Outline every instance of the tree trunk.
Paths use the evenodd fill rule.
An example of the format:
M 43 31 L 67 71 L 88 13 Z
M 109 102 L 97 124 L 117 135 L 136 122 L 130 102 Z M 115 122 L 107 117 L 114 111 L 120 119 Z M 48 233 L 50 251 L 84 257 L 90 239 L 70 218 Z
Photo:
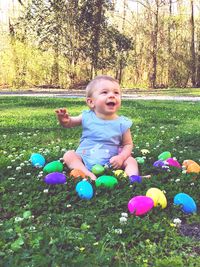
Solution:
M 150 84 L 150 88 L 156 88 L 156 84 L 157 68 L 157 55 L 158 37 L 158 23 L 159 7 L 157 4 L 156 12 L 154 16 L 155 16 L 154 29 L 151 36 L 152 40 L 152 47 L 153 45 L 152 52 L 152 73 L 150 70 L 149 80 Z
M 95 24 L 96 24 L 94 29 L 93 50 L 94 54 L 92 62 L 92 67 L 91 76 L 97 75 L 98 63 L 100 47 L 99 41 L 100 41 L 101 24 L 102 16 L 103 4 L 103 0 L 100 0 L 96 1 L 96 8 L 97 12 L 96 13 Z M 93 78 L 92 76 L 91 78 Z
M 200 34 L 198 37 L 198 49 L 197 64 L 197 71 L 196 82 L 196 86 L 199 87 L 200 87 Z
M 54 55 L 54 61 L 52 66 L 51 77 L 51 84 L 54 85 L 58 85 L 59 83 L 59 58 L 58 43 L 56 47 L 55 46 Z
M 191 76 L 192 86 L 195 87 L 196 85 L 196 64 L 195 47 L 194 35 L 195 31 L 194 16 L 194 5 L 193 0 L 190 0 L 191 8 L 191 16 L 190 20 L 191 28 L 191 44 L 190 48 L 191 52 L 191 65 L 190 63 L 191 69 Z

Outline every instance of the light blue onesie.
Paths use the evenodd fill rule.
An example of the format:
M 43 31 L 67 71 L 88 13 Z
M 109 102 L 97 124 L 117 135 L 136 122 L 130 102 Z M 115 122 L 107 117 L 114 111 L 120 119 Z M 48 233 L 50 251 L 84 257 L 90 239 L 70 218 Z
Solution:
M 118 154 L 121 145 L 122 139 L 122 135 L 130 128 L 132 124 L 131 120 L 123 116 L 119 116 L 116 120 L 104 120 L 97 117 L 94 111 L 90 110 L 88 111 L 83 111 L 82 116 L 82 126 L 83 130 L 82 135 L 79 146 L 75 152 L 80 155 L 87 169 L 91 170 L 95 164 L 99 164 L 104 165 L 109 163 L 110 158 Z

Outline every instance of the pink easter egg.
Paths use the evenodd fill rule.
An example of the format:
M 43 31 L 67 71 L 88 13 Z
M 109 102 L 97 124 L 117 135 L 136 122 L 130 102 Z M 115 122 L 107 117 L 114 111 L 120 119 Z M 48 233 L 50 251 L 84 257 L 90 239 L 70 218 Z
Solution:
M 165 161 L 167 162 L 169 166 L 178 167 L 176 168 L 181 168 L 181 167 L 180 163 L 176 160 L 172 158 L 169 158 Z
M 128 203 L 128 208 L 129 212 L 135 214 L 133 215 L 139 216 L 143 215 L 150 211 L 154 206 L 154 202 L 153 201 L 150 197 L 144 196 L 135 196 L 137 197 L 133 197 Z

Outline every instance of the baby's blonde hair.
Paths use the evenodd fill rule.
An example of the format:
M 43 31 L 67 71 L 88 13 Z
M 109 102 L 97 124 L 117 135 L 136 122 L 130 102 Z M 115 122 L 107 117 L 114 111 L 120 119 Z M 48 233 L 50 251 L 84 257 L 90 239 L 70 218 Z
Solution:
M 96 76 L 93 80 L 92 79 L 89 83 L 86 88 L 86 97 L 91 97 L 95 89 L 97 83 L 102 80 L 105 80 L 117 83 L 119 84 L 119 81 L 116 79 L 110 76 L 104 75 L 98 75 L 100 76 Z

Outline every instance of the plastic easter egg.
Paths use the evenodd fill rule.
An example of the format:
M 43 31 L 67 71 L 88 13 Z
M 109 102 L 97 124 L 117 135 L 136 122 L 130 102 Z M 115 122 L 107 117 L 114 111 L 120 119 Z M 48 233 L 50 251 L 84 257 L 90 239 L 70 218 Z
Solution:
M 186 172 L 189 173 L 200 173 L 200 165 L 196 164 L 198 163 L 192 163 L 194 164 L 190 164 L 188 167 Z
M 167 158 L 171 158 L 171 153 L 168 151 L 166 151 L 162 153 L 158 156 L 158 159 L 163 161 L 169 159 Z
M 80 178 L 78 177 L 85 178 L 86 177 L 85 173 L 82 171 L 77 169 L 73 169 L 70 173 L 70 176 L 76 178 Z
M 45 175 L 44 181 L 48 184 L 64 184 L 66 182 L 66 178 L 64 174 L 58 172 L 54 172 L 52 173 L 51 173 L 46 176 Z
M 195 202 L 192 197 L 191 198 L 188 194 L 182 193 L 177 194 L 174 198 L 174 204 L 177 205 L 181 206 L 182 211 L 186 213 L 195 213 L 197 211 L 197 207 Z
M 151 188 L 146 192 L 146 196 L 150 197 L 150 199 L 151 197 L 154 203 L 154 207 L 158 206 L 159 204 L 162 208 L 162 209 L 166 208 L 167 204 L 167 200 L 164 194 L 160 189 L 156 188 Z
M 145 161 L 143 157 L 137 157 L 135 158 L 138 163 L 140 164 L 144 164 Z
M 191 160 L 184 160 L 182 164 L 183 166 L 187 168 L 188 166 L 194 163 L 197 163 L 195 161 Z
M 141 149 L 141 153 L 144 155 L 149 154 L 151 152 L 147 149 Z
M 76 191 L 78 195 L 81 199 L 85 199 L 88 200 L 92 198 L 93 196 L 93 188 L 92 186 L 88 181 L 84 180 L 79 182 L 78 183 L 76 186 Z
M 95 180 L 95 183 L 96 187 L 103 187 L 111 189 L 115 187 L 118 183 L 118 181 L 115 177 L 107 175 L 102 175 L 104 176 L 101 176 Z
M 135 196 L 137 197 L 133 197 L 130 201 L 129 199 L 128 205 L 128 209 L 130 213 L 136 215 L 136 216 L 140 216 L 145 214 L 151 210 L 153 208 L 154 204 L 153 200 L 149 197 L 145 196 Z
M 41 168 L 42 167 L 45 165 L 45 159 L 41 154 L 37 153 L 33 153 L 30 158 L 31 164 L 35 167 Z
M 47 173 L 58 172 L 62 172 L 63 170 L 63 164 L 59 161 L 53 161 L 51 162 L 46 165 L 45 166 L 43 169 L 44 172 Z
M 165 164 L 162 160 L 158 160 L 154 162 L 153 165 L 153 166 L 157 168 L 161 168 L 166 165 Z
M 92 169 L 92 173 L 94 173 L 96 175 L 102 175 L 104 173 L 105 169 L 102 165 L 98 164 L 97 164 L 93 166 Z
M 181 168 L 181 165 L 180 164 L 176 159 L 172 158 L 168 158 L 166 161 L 169 166 L 172 166 L 177 168 Z
M 115 176 L 121 178 L 127 178 L 128 177 L 126 173 L 122 170 L 115 170 L 114 173 Z

